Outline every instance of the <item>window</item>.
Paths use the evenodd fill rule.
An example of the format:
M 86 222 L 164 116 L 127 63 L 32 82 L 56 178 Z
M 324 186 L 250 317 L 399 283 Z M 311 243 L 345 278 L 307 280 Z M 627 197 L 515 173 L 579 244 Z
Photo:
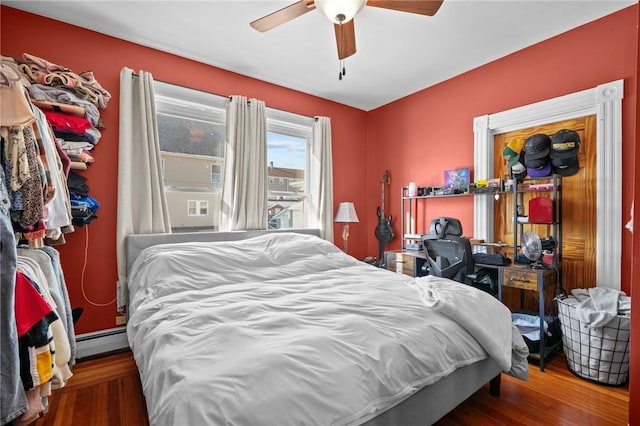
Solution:
M 226 131 L 226 97 L 155 81 L 156 104 L 163 176 L 173 232 L 218 231 L 218 221 L 221 199 Z M 273 109 L 267 107 L 268 213 L 268 227 L 272 229 L 279 228 L 304 228 L 307 224 L 309 190 L 307 180 L 309 164 L 308 155 L 312 130 L 312 119 L 308 117 Z M 185 202 L 189 206 L 185 215 L 184 209 Z
M 188 200 L 188 216 L 207 216 L 209 208 L 208 207 L 208 200 Z
M 214 231 L 218 229 L 218 216 L 220 201 L 225 134 L 226 113 L 225 98 L 195 90 L 155 81 L 157 119 L 165 190 L 173 232 Z M 189 206 L 185 215 L 184 209 L 185 202 Z M 214 209 L 209 216 L 209 204 Z
M 221 166 L 220 164 L 211 164 L 211 183 L 216 184 L 220 184 L 222 183 L 221 174 L 222 173 Z
M 310 118 L 277 110 L 267 109 L 267 155 L 269 180 L 268 191 L 268 228 L 273 229 L 305 228 L 307 224 L 309 190 L 307 180 L 309 165 L 308 156 L 312 130 Z

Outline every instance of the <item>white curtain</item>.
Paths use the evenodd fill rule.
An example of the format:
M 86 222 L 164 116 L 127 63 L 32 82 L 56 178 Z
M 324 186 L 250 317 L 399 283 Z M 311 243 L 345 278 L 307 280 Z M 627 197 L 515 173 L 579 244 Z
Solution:
M 310 174 L 310 191 L 311 195 L 310 204 L 310 219 L 309 228 L 317 228 L 320 230 L 320 236 L 328 241 L 333 242 L 333 190 L 332 167 L 332 150 L 331 123 L 329 117 L 315 117 L 312 127 L 311 161 Z
M 136 77 L 131 69 L 123 68 L 120 77 L 120 125 L 119 138 L 117 226 L 116 233 L 118 278 L 123 287 L 126 283 L 126 258 L 125 237 L 130 234 L 171 233 L 170 219 L 164 191 L 154 97 L 153 78 L 149 72 L 141 71 Z
M 223 184 L 219 226 L 221 231 L 256 229 L 267 229 L 267 167 L 266 144 L 266 110 L 264 102 L 256 99 L 251 99 L 241 96 L 233 96 L 228 100 L 226 133 L 227 133 Z

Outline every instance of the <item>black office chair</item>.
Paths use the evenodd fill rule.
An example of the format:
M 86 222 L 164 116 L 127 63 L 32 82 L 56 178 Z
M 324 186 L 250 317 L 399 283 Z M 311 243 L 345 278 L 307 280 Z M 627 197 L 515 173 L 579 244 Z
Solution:
M 425 254 L 426 260 L 424 272 L 428 275 L 444 277 L 488 291 L 492 294 L 496 292 L 495 284 L 497 271 L 486 268 L 476 268 L 473 257 L 470 242 L 467 238 L 462 236 L 462 226 L 458 219 L 447 217 L 441 217 L 432 220 L 429 233 L 420 237 Z

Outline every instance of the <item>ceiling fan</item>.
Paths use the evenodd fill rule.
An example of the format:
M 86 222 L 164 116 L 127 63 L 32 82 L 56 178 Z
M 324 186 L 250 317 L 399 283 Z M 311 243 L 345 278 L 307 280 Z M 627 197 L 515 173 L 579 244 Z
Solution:
M 300 0 L 295 3 L 249 23 L 252 27 L 260 32 L 264 32 L 283 24 L 317 8 L 334 24 L 338 58 L 342 60 L 356 53 L 354 17 L 365 5 L 375 7 L 430 16 L 435 15 L 444 0 Z M 343 68 L 340 78 L 345 73 Z

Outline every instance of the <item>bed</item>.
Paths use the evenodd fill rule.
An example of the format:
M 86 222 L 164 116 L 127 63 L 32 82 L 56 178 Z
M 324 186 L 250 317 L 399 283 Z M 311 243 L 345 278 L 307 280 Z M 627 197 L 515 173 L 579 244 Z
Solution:
M 493 394 L 498 392 L 501 371 L 526 380 L 528 370 L 526 345 L 511 323 L 509 310 L 485 292 L 435 276 L 416 279 L 360 262 L 318 236 L 315 230 L 296 232 L 275 232 L 261 231 L 128 236 L 127 245 L 129 300 L 127 334 L 140 374 L 150 425 L 418 425 L 432 424 L 490 381 Z

